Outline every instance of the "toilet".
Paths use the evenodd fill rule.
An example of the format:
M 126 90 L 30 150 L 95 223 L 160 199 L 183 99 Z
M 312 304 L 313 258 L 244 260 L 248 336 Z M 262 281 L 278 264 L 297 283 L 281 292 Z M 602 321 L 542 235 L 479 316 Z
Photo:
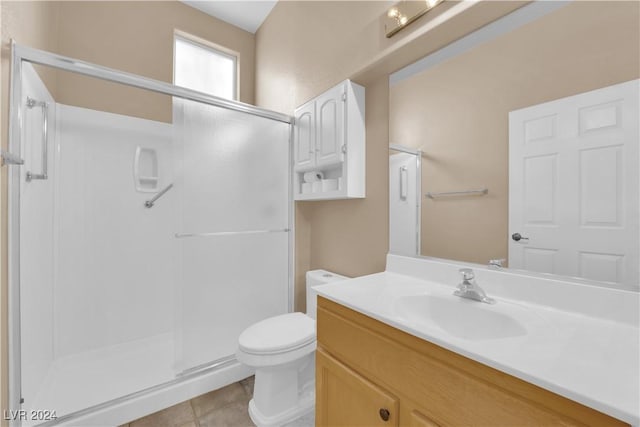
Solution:
M 242 332 L 238 340 L 237 360 L 255 369 L 254 397 L 249 401 L 249 414 L 253 422 L 260 427 L 281 426 L 313 412 L 315 400 L 316 292 L 312 289 L 316 286 L 348 278 L 323 270 L 314 270 L 306 273 L 306 289 L 307 313 L 290 313 L 269 318 L 252 325 Z

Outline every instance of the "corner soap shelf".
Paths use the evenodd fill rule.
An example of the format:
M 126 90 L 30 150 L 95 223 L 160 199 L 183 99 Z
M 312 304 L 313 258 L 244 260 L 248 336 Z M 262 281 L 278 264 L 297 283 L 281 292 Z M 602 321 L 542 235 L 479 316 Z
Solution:
M 136 192 L 157 192 L 159 187 L 159 170 L 157 153 L 155 149 L 145 148 L 138 146 L 136 149 L 134 161 L 134 180 Z

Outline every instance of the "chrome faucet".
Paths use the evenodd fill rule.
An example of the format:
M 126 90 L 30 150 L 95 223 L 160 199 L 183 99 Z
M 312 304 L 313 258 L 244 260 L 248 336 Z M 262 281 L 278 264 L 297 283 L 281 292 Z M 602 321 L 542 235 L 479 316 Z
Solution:
M 504 268 L 504 267 L 503 263 L 507 260 L 503 258 L 504 259 L 493 259 L 489 260 L 488 265 L 489 268 L 498 269 L 498 270 Z
M 474 279 L 475 275 L 472 269 L 468 268 L 463 268 L 459 270 L 463 280 L 458 286 L 458 290 L 454 291 L 454 295 L 464 298 L 466 298 L 490 304 L 494 304 L 495 300 L 487 296 L 483 289 L 476 283 Z

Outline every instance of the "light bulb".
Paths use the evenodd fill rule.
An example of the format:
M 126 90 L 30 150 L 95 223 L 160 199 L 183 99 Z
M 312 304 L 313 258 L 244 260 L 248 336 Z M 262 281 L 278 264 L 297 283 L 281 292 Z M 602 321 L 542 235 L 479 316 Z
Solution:
M 398 9 L 394 7 L 394 8 L 389 9 L 387 16 L 390 18 L 394 18 L 398 16 L 399 14 L 399 13 Z
M 399 17 L 399 21 L 401 25 L 405 25 L 407 23 L 408 19 L 406 16 L 402 15 Z

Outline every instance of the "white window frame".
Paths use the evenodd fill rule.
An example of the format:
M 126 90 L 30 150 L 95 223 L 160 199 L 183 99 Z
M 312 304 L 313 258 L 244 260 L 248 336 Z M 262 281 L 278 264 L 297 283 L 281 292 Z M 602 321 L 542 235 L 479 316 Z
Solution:
M 240 87 L 240 54 L 237 52 L 209 41 L 180 30 L 174 30 L 173 45 L 173 67 L 172 80 L 175 85 L 176 55 L 176 41 L 179 39 L 184 42 L 190 43 L 206 50 L 212 51 L 213 53 L 232 59 L 234 64 L 234 74 L 233 101 L 239 101 Z

